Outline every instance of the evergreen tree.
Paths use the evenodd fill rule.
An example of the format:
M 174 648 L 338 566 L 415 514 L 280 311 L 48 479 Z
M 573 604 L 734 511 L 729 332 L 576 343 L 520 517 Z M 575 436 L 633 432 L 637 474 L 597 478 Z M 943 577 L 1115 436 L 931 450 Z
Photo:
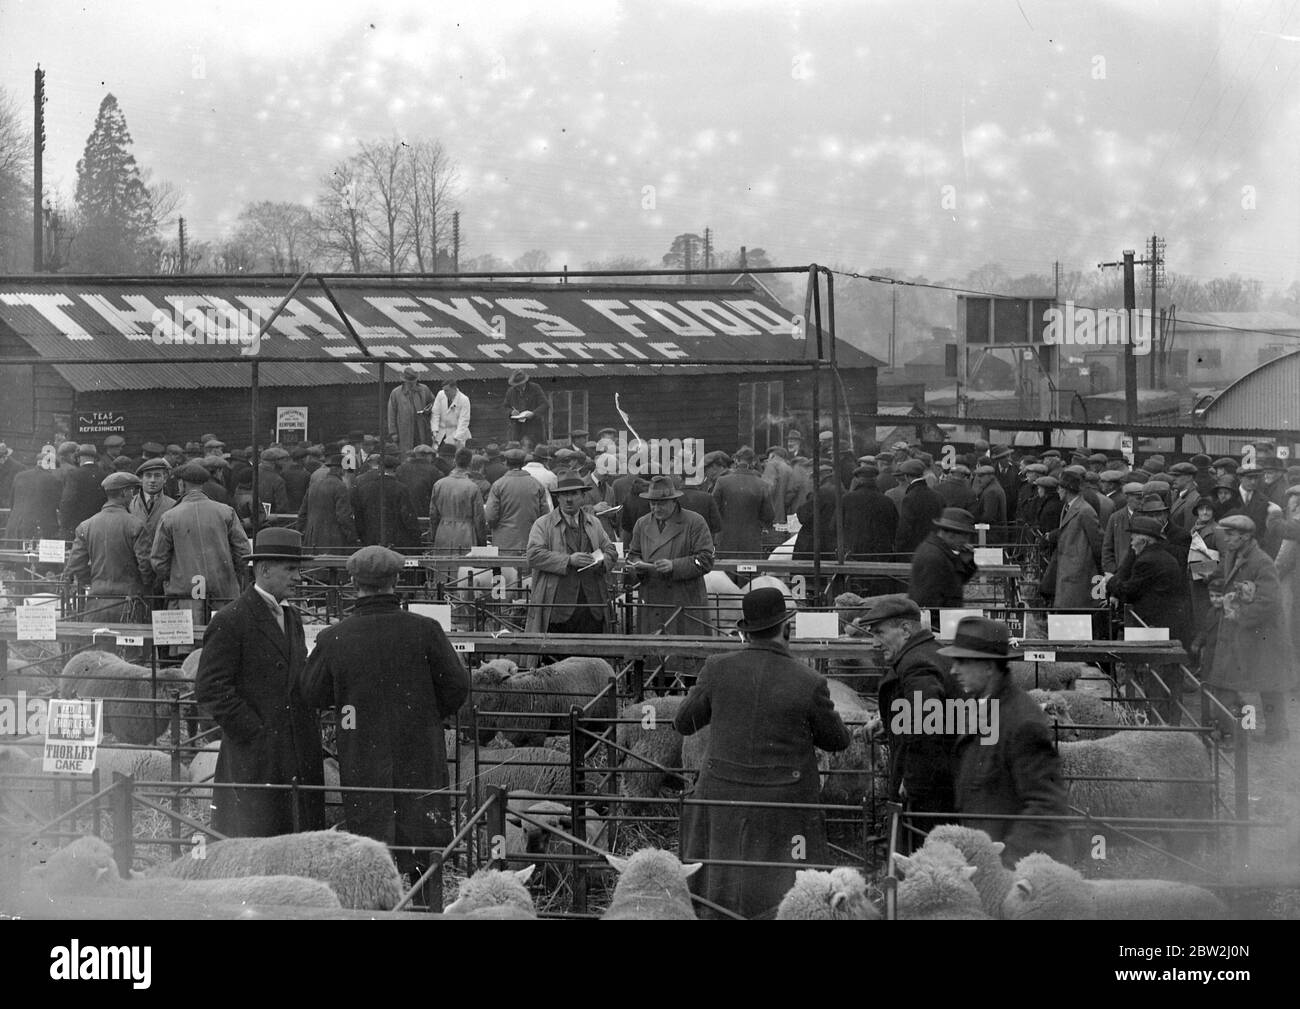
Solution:
M 143 272 L 153 267 L 157 242 L 149 191 L 130 149 L 132 142 L 125 118 L 114 96 L 110 93 L 103 99 L 82 157 L 77 166 L 76 206 L 79 219 L 77 237 L 72 252 L 73 267 L 78 271 L 100 273 Z

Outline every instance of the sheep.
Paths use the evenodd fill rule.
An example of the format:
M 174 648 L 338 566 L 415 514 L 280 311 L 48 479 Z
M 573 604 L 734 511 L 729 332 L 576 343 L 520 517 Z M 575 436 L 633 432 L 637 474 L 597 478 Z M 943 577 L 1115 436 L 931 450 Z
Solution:
M 1095 817 L 1206 818 L 1210 815 L 1211 785 L 1154 780 L 1172 778 L 1209 780 L 1213 777 L 1208 753 L 1193 733 L 1168 730 L 1136 730 L 1121 731 L 1103 738 L 1060 743 L 1058 748 L 1063 776 L 1068 783 L 1069 803 Z M 1192 851 L 1195 840 L 1170 831 L 1171 848 Z M 1139 780 L 1084 780 L 1124 778 Z
M 951 845 L 961 853 L 967 864 L 976 868 L 971 880 L 979 894 L 984 912 L 992 918 L 1000 918 L 1003 901 L 1014 882 L 1014 874 L 1001 862 L 1001 855 L 1005 847 L 1004 841 L 993 841 L 985 831 L 957 825 L 939 824 L 930 830 L 923 847 L 932 847 L 940 843 Z
M 708 618 L 723 634 L 735 632 L 737 621 L 743 617 L 742 600 L 746 590 L 739 587 L 726 572 L 716 569 L 706 573 L 704 577 L 705 590 L 708 597 Z
M 109 844 L 96 836 L 84 836 L 54 853 L 44 866 L 31 870 L 29 877 L 48 899 L 66 896 L 173 901 L 204 904 L 286 906 L 329 908 L 340 908 L 340 899 L 326 882 L 292 875 L 245 876 L 207 880 L 185 880 L 165 877 L 121 879 Z
M 482 869 L 460 883 L 456 900 L 444 909 L 444 914 L 462 914 L 470 918 L 503 919 L 537 919 L 535 905 L 526 885 L 536 868 L 533 864 L 516 871 L 504 871 L 493 869 Z
M 797 870 L 795 876 L 795 884 L 782 899 L 776 916 L 776 920 L 878 920 L 881 916 L 867 898 L 865 880 L 855 868 L 838 867 L 831 871 Z
M 1002 917 L 1011 920 L 1225 920 L 1229 917 L 1226 907 L 1209 891 L 1187 883 L 1154 879 L 1086 880 L 1077 870 L 1061 864 L 1042 853 L 1033 853 L 1021 859 L 1014 870 L 1015 882 L 1003 902 Z
M 620 793 L 627 796 L 657 798 L 671 791 L 680 791 L 682 782 L 674 770 L 682 767 L 683 736 L 674 729 L 673 720 L 685 697 L 679 695 L 646 698 L 625 706 L 619 714 L 620 723 L 617 727 L 617 743 L 632 753 L 619 755 L 623 765 L 619 779 Z
M 980 896 L 972 880 L 978 869 L 967 864 L 961 852 L 951 844 L 936 842 L 922 848 L 910 857 L 894 853 L 895 864 L 904 874 L 897 891 L 899 920 L 984 920 L 990 917 L 983 909 Z
M 571 783 L 569 755 L 540 747 L 515 747 L 507 749 L 479 748 L 475 765 L 475 748 L 467 745 L 460 748 L 455 769 L 456 790 L 472 791 L 475 785 L 482 789 L 493 785 L 514 792 L 521 791 L 548 794 L 568 792 Z
M 1076 741 L 1080 739 L 1100 738 L 1118 731 L 1120 727 L 1131 722 L 1127 721 L 1127 710 L 1110 704 L 1098 694 L 1076 690 L 1049 691 L 1040 689 L 1035 689 L 1028 692 L 1031 699 L 1042 707 L 1050 720 L 1081 725 L 1096 725 L 1098 729 L 1072 728 L 1061 728 L 1056 730 L 1058 739 L 1062 741 Z
M 627 860 L 607 853 L 606 860 L 618 871 L 619 876 L 610 905 L 600 920 L 696 920 L 687 880 L 702 867 L 702 863 L 682 864 L 675 855 L 655 847 L 638 850 Z
M 536 796 L 510 799 L 506 825 L 506 855 L 545 854 L 550 852 L 554 841 L 564 842 L 546 828 L 550 827 L 571 833 L 573 828 L 571 808 L 567 805 L 551 800 L 539 800 Z M 597 818 L 586 820 L 586 839 L 593 847 L 606 848 L 605 840 L 606 822 Z M 527 814 L 525 820 L 520 814 Z
M 797 601 L 791 590 L 784 581 L 773 576 L 767 575 L 758 575 L 751 579 L 745 588 L 746 593 L 761 588 L 776 588 L 781 591 L 785 599 L 787 608 L 794 607 Z
M 130 749 L 102 746 L 97 750 L 96 769 L 100 775 L 101 787 L 112 783 L 114 773 L 126 774 L 138 781 L 160 782 L 173 780 L 171 758 L 169 754 L 154 749 Z
M 166 705 L 152 703 L 153 687 L 150 670 L 146 667 L 131 664 L 111 653 L 92 650 L 75 654 L 65 666 L 59 679 L 59 697 L 95 698 L 106 697 L 129 699 L 105 702 L 104 731 L 111 734 L 120 742 L 135 744 L 152 744 L 167 727 L 168 714 Z M 158 670 L 158 686 L 160 694 L 166 686 L 180 686 L 178 667 L 163 667 Z
M 461 713 L 462 721 L 467 721 L 472 705 L 479 708 L 479 742 L 486 743 L 500 729 L 513 745 L 540 746 L 557 725 L 566 724 L 572 706 L 583 707 L 599 694 L 605 693 L 589 712 L 593 718 L 614 718 L 616 700 L 607 687 L 614 673 L 607 661 L 594 657 L 569 657 L 551 665 L 524 672 L 508 659 L 493 660 L 478 667 L 472 674 L 472 690 Z M 495 711 L 535 712 L 537 717 L 493 715 Z
M 378 841 L 339 830 L 326 830 L 258 838 L 233 838 L 212 842 L 174 861 L 155 868 L 149 875 L 188 879 L 215 879 L 251 875 L 297 875 L 319 880 L 329 884 L 345 908 L 392 910 L 403 897 L 402 881 L 386 847 Z
M 1026 691 L 1037 688 L 1053 691 L 1059 691 L 1072 689 L 1076 680 L 1083 675 L 1088 667 L 1081 663 L 1061 662 L 1031 662 L 1013 661 L 1009 664 L 1013 682 L 1021 689 Z

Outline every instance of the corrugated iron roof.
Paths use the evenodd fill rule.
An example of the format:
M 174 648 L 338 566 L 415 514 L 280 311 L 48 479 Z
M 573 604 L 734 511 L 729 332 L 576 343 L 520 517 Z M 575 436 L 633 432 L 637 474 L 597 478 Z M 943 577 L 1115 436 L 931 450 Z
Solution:
M 259 383 L 265 386 L 310 386 L 375 382 L 373 367 L 354 363 L 369 354 L 406 358 L 433 379 L 452 372 L 465 379 L 502 379 L 521 366 L 554 375 L 656 374 L 662 371 L 742 371 L 812 358 L 815 346 L 802 325 L 762 288 L 735 287 L 479 283 L 385 280 L 330 281 L 330 286 L 359 339 L 359 347 L 320 286 L 305 283 L 255 348 L 252 342 L 262 322 L 290 290 L 291 281 L 208 278 L 63 279 L 44 277 L 0 280 L 0 331 L 8 330 L 47 360 L 84 358 L 87 363 L 54 366 L 77 391 L 166 388 L 248 388 L 251 383 L 250 361 L 259 360 Z M 837 344 L 838 364 L 846 368 L 879 367 L 882 363 L 840 339 Z M 337 354 L 341 363 L 278 363 L 264 358 L 307 358 Z M 709 365 L 709 361 L 752 360 L 751 366 Z M 499 358 L 530 358 L 533 365 L 496 363 Z M 121 364 L 132 358 L 151 358 L 148 365 Z M 676 361 L 700 362 L 695 366 L 662 367 Z M 467 358 L 469 363 L 447 364 L 448 359 Z
M 1206 426 L 1291 430 L 1300 430 L 1300 352 L 1293 352 L 1260 365 L 1231 384 L 1204 410 L 1200 421 Z

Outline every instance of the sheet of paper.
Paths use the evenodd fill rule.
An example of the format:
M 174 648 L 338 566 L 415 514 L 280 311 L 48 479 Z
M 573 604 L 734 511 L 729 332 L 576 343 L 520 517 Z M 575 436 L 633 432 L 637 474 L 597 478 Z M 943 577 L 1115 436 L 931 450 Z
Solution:
M 499 548 L 495 545 L 482 545 L 470 547 L 467 556 L 474 557 L 495 557 L 499 556 Z
M 974 550 L 974 561 L 978 567 L 1000 565 L 1004 564 L 1002 547 L 976 547 Z
M 178 610 L 161 610 L 152 612 L 153 637 L 155 645 L 186 645 L 194 643 L 193 614 L 188 608 Z
M 1092 617 L 1087 614 L 1049 614 L 1047 619 L 1048 625 L 1048 637 L 1053 640 L 1092 640 L 1093 636 Z
M 38 543 L 38 561 L 45 563 L 66 563 L 66 545 L 63 540 L 47 539 L 40 539 Z
M 1169 641 L 1169 628 L 1158 627 L 1124 627 L 1124 641 Z
M 17 607 L 15 611 L 17 626 L 16 636 L 18 640 L 34 641 L 45 640 L 52 641 L 57 640 L 57 610 L 54 606 L 35 605 Z
M 451 604 L 410 603 L 409 608 L 410 612 L 431 618 L 438 622 L 446 633 L 450 633 L 452 629 Z
M 821 612 L 799 611 L 795 617 L 794 637 L 800 639 L 834 639 L 839 637 L 839 617 L 835 612 L 825 613 Z

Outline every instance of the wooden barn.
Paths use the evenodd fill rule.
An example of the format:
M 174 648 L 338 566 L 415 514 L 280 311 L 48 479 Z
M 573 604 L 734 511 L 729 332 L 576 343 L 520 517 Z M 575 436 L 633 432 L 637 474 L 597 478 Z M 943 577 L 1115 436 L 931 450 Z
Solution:
M 0 438 L 26 456 L 62 435 L 100 443 L 109 431 L 121 431 L 133 456 L 145 441 L 185 443 L 213 431 L 231 446 L 253 443 L 253 375 L 257 372 L 257 444 L 273 440 L 278 408 L 306 408 L 308 441 L 331 442 L 356 429 L 382 435 L 386 400 L 409 362 L 436 393 L 441 380 L 455 374 L 472 404 L 471 429 L 475 445 L 506 439 L 508 418 L 503 399 L 510 373 L 523 368 L 551 397 L 549 437 L 559 441 L 575 430 L 624 429 L 616 402 L 642 437 L 702 439 L 707 450 L 782 444 L 791 426 L 806 434 L 813 428 L 812 369 L 797 366 L 816 357 L 816 336 L 758 283 L 714 287 L 481 282 L 312 277 L 294 291 L 292 277 L 59 277 L 0 278 Z M 838 388 L 846 433 L 853 416 L 875 413 L 877 360 L 841 340 L 836 342 L 839 382 L 821 368 L 821 427 L 830 426 L 832 387 Z M 284 303 L 265 335 L 254 343 L 262 322 Z M 389 363 L 362 363 L 371 356 Z

